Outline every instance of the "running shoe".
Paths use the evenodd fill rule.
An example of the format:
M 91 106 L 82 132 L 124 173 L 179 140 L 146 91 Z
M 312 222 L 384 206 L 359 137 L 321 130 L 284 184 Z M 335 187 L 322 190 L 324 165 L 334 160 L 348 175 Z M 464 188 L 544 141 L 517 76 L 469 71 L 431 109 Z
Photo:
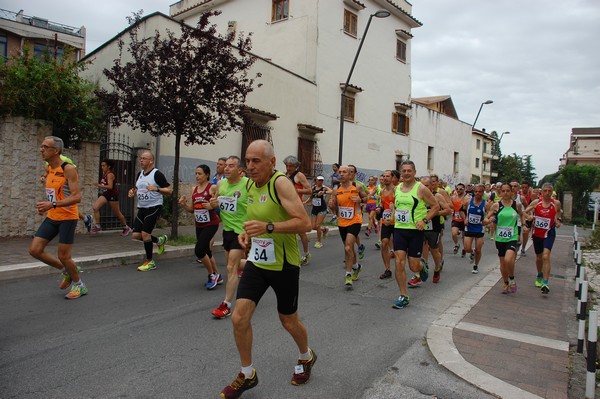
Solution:
M 330 221 L 332 223 L 336 223 L 337 221 L 337 216 L 335 215 L 333 215 Z
M 408 306 L 410 301 L 408 296 L 400 295 L 397 301 L 396 300 L 392 306 L 392 307 L 396 309 L 402 309 Z
M 84 224 L 86 228 L 88 233 L 90 233 L 92 226 L 92 219 L 91 215 L 86 215 L 84 218 Z
M 154 270 L 157 268 L 155 263 L 154 260 L 150 260 L 152 261 L 147 261 L 145 262 L 136 269 L 139 271 L 140 271 L 144 272 Z
M 536 280 L 534 284 L 536 287 L 541 288 L 542 286 L 542 276 L 538 276 L 537 275 Z
M 217 286 L 218 274 L 217 274 L 214 273 L 209 276 L 209 280 L 206 285 L 206 287 L 208 290 L 212 290 L 213 289 Z
M 426 282 L 428 278 L 429 275 L 429 271 L 428 266 L 424 259 L 422 257 L 421 259 L 422 269 L 419 273 L 420 279 L 424 282 Z
M 168 236 L 166 235 L 161 235 L 158 239 L 158 249 L 157 254 L 160 255 L 164 252 L 165 246 L 168 240 Z
M 503 286 L 501 293 L 504 294 L 508 294 L 509 292 L 509 285 L 506 283 L 504 283 Z
M 345 279 L 345 283 L 346 287 L 351 288 L 353 284 L 352 279 L 352 274 L 346 274 Z
M 301 257 L 301 266 L 307 266 L 311 259 L 311 254 L 309 253 L 307 253 Z
M 322 243 L 317 241 L 314 245 L 315 248 L 322 248 L 323 246 L 323 244 Z
M 420 277 L 416 275 L 415 274 L 412 279 L 408 281 L 408 287 L 415 288 L 413 287 L 418 287 L 421 283 L 422 281 Z
M 374 228 L 375 234 L 378 234 L 379 232 L 378 225 L 376 224 L 375 223 Z
M 215 318 L 222 319 L 226 317 L 231 315 L 231 310 L 224 301 L 218 307 L 214 309 L 211 313 Z
M 463 249 L 461 253 L 461 258 L 464 258 L 466 254 L 466 251 Z
M 369 238 L 369 237 L 371 233 L 371 229 L 369 228 L 367 228 L 365 232 L 366 237 Z
M 546 284 L 542 284 L 541 288 L 541 292 L 544 294 L 548 294 L 550 290 L 548 285 Z
M 492 235 L 491 237 L 490 235 L 490 240 L 495 241 L 495 237 Z
M 375 244 L 375 246 L 377 249 L 381 249 L 381 241 L 377 241 Z
M 521 251 L 521 255 L 522 257 L 526 257 L 526 252 L 524 248 L 522 248 Z
M 360 259 L 362 260 L 364 258 L 364 254 L 365 250 L 366 249 L 364 244 L 361 244 L 358 249 L 359 260 Z
M 362 265 L 360 264 L 359 263 L 356 269 L 353 268 L 352 270 L 352 274 L 351 277 L 353 281 L 357 281 L 359 279 L 359 275 L 362 269 Z
M 327 239 L 329 231 L 329 228 L 328 227 L 324 227 L 322 230 L 322 235 L 323 239 Z
M 305 384 L 310 380 L 311 370 L 315 363 L 316 363 L 317 357 L 316 353 L 311 349 L 309 349 L 311 355 L 310 359 L 306 360 L 302 359 L 298 359 L 298 363 L 295 367 L 291 382 L 292 385 L 301 385 Z
M 71 279 L 68 273 L 65 272 L 67 271 L 62 271 L 61 274 L 62 279 L 60 284 L 59 285 L 59 289 L 67 289 L 69 286 L 71 282 Z
M 391 270 L 386 270 L 378 277 L 381 279 L 388 279 L 392 277 L 392 273 Z
M 453 254 L 457 254 L 460 247 L 460 245 L 455 245 L 453 249 Z
M 208 289 L 208 287 L 211 283 L 211 274 L 209 274 L 207 278 L 207 280 L 204 285 L 206 289 L 207 287 Z
M 124 237 L 128 236 L 131 232 L 132 231 L 131 227 L 130 227 L 126 225 L 121 234 L 122 237 Z
M 510 289 L 511 293 L 516 293 L 517 291 L 517 286 L 515 280 L 513 279 L 514 280 L 510 280 L 509 286 L 510 284 Z
M 88 293 L 88 290 L 86 286 L 81 282 L 79 283 L 73 283 L 69 292 L 65 295 L 65 299 L 76 299 Z
M 478 266 L 476 265 L 474 265 L 472 270 L 472 274 L 477 274 L 479 273 L 478 268 Z
M 474 262 L 475 255 L 475 251 L 472 251 L 470 254 L 470 262 Z
M 224 281 L 223 276 L 221 274 L 217 274 L 217 283 L 218 285 L 222 285 Z
M 236 399 L 240 397 L 245 391 L 255 387 L 258 383 L 258 380 L 256 370 L 253 370 L 252 378 L 246 378 L 244 374 L 240 372 L 234 381 L 223 389 L 220 394 L 220 397 L 226 399 Z
M 102 230 L 101 226 L 98 224 L 97 224 L 93 226 L 90 231 L 91 234 L 95 234 L 101 232 Z
M 440 281 L 440 277 L 441 273 L 440 271 L 434 271 L 434 273 L 432 279 L 432 283 L 438 283 Z

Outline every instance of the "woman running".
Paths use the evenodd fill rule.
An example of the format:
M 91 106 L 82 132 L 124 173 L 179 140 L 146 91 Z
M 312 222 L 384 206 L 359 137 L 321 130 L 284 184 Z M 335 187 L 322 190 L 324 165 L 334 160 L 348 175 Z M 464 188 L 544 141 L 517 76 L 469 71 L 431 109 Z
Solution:
M 206 165 L 202 164 L 197 167 L 195 174 L 197 184 L 191 192 L 192 205 L 189 205 L 185 196 L 179 197 L 179 203 L 187 211 L 194 214 L 197 241 L 195 247 L 195 253 L 198 259 L 206 268 L 208 272 L 208 280 L 205 285 L 208 290 L 214 289 L 222 280 L 216 266 L 213 255 L 210 249 L 210 243 L 217 231 L 220 222 L 220 218 L 210 203 L 210 199 L 216 195 L 217 187 L 209 182 L 210 176 L 210 168 Z
M 313 247 L 320 248 L 323 246 L 322 241 L 322 236 L 326 237 L 328 231 L 327 227 L 322 228 L 321 226 L 327 213 L 327 202 L 324 197 L 332 192 L 330 188 L 324 185 L 324 176 L 318 176 L 315 181 L 315 183 L 312 187 L 311 203 L 312 203 L 311 217 L 312 229 L 317 231 L 317 240 Z
M 132 230 L 127 224 L 125 218 L 120 210 L 119 203 L 119 193 L 116 187 L 116 174 L 113 172 L 114 164 L 112 160 L 104 159 L 101 163 L 102 176 L 98 183 L 94 183 L 97 188 L 98 186 L 99 196 L 93 206 L 95 224 L 91 228 L 90 233 L 97 233 L 102 231 L 100 223 L 100 209 L 107 204 L 111 207 L 112 211 L 122 224 L 122 231 L 121 235 L 124 237 L 128 235 Z

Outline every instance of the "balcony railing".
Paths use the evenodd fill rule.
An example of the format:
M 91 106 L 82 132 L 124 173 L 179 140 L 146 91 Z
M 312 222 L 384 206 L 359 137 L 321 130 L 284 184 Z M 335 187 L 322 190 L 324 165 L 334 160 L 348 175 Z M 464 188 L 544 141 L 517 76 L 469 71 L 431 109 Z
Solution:
M 27 16 L 21 13 L 17 13 L 4 9 L 0 9 L 0 19 L 4 19 L 28 25 L 50 30 L 56 32 L 63 33 L 80 37 L 84 37 L 81 28 L 77 28 L 58 23 L 52 22 L 42 18 L 30 16 Z

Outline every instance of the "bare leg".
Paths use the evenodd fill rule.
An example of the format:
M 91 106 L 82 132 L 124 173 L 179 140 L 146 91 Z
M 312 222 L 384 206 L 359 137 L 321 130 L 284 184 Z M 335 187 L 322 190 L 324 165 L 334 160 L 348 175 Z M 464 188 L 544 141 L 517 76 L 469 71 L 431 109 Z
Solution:
M 291 315 L 287 315 L 279 314 L 280 320 L 283 326 L 290 334 L 298 347 L 300 353 L 307 353 L 309 349 L 308 346 L 308 336 L 307 331 L 305 327 L 298 317 L 298 313 L 297 312 Z
M 252 346 L 253 336 L 251 320 L 256 308 L 256 303 L 248 299 L 241 298 L 243 299 L 238 299 L 232 317 L 232 322 L 234 331 L 234 335 L 239 354 L 242 367 L 249 367 L 252 363 Z

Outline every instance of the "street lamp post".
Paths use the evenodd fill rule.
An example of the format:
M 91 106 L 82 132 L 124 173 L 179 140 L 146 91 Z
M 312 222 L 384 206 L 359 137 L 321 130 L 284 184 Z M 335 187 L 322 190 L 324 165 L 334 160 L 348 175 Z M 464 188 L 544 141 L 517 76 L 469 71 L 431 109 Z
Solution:
M 493 101 L 492 100 L 488 100 L 482 103 L 481 103 L 480 107 L 474 122 L 472 126 L 473 130 L 475 127 L 475 125 L 477 121 L 483 106 L 484 105 L 488 105 L 493 103 Z
M 339 148 L 338 163 L 342 166 L 343 140 L 344 125 L 345 111 L 345 95 L 358 58 L 360 53 L 373 17 L 381 18 L 385 18 L 390 16 L 390 12 L 386 10 L 379 10 L 370 15 L 361 40 L 355 56 L 350 70 L 341 95 L 340 129 L 339 136 Z
M 500 144 L 502 139 L 505 134 L 510 134 L 510 132 L 506 131 L 507 132 L 503 132 L 497 142 L 497 146 L 496 147 L 498 151 L 500 148 Z M 494 157 L 494 150 L 492 153 L 492 160 L 490 163 L 490 184 L 492 180 L 492 173 Z

